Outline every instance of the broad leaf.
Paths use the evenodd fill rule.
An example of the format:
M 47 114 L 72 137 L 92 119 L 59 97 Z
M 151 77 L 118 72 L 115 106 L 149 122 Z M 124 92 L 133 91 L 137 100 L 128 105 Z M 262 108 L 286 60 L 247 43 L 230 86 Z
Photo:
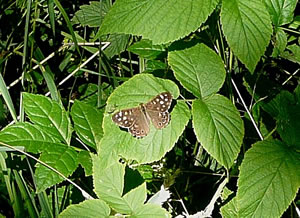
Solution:
M 264 4 L 261 0 L 255 0 L 251 1 L 245 0 L 222 0 L 222 6 L 221 17 L 222 27 L 224 34 L 230 47 L 242 63 L 244 63 L 251 73 L 253 72 L 261 56 L 263 55 L 270 40 L 272 32 L 272 28 L 270 19 L 269 15 L 266 11 Z
M 239 217 L 262 217 L 267 214 L 270 217 L 280 217 L 290 204 L 295 197 L 300 184 L 299 168 L 300 162 L 300 155 L 294 151 L 289 149 L 286 145 L 279 141 L 263 141 L 255 144 L 247 152 L 240 169 L 240 176 L 238 182 L 238 188 L 237 197 L 239 212 L 238 210 Z
M 60 142 L 54 137 L 53 137 L 49 134 L 42 131 L 41 131 L 39 127 L 26 122 L 22 122 L 24 123 L 17 123 L 14 125 L 10 126 L 6 128 L 0 132 L 0 141 L 8 144 L 14 146 L 24 146 L 27 152 L 38 153 L 42 152 L 43 151 L 51 149 L 51 145 Z
M 61 218 L 67 217 L 65 218 L 74 217 L 101 217 L 106 218 L 104 217 L 109 217 L 110 213 L 110 209 L 106 203 L 102 200 L 98 199 L 93 199 L 95 200 L 87 200 L 78 204 L 75 204 L 68 207 L 58 216 Z
M 131 217 L 132 218 L 166 218 L 171 217 L 169 213 L 164 209 L 157 205 L 152 204 L 148 203 L 150 204 L 146 204 L 138 208 Z
M 200 98 L 207 96 L 218 91 L 223 84 L 225 79 L 225 73 L 224 65 L 220 57 L 214 52 L 205 45 L 203 44 L 200 44 L 184 50 L 171 52 L 169 54 L 169 63 L 174 72 L 176 79 L 188 90 L 196 96 Z
M 193 123 L 194 130 L 198 140 L 208 153 L 210 153 L 217 161 L 228 169 L 232 166 L 233 162 L 237 157 L 239 152 L 243 137 L 244 131 L 243 123 L 237 110 L 232 104 L 229 100 L 222 96 L 218 95 L 214 95 L 202 100 L 195 100 L 192 105 Z
M 127 34 L 110 34 L 108 38 L 103 40 L 110 42 L 109 48 L 108 46 L 104 51 L 105 55 L 109 58 L 111 58 L 116 55 L 120 54 L 121 52 L 125 51 L 126 48 L 129 40 L 129 35 Z
M 68 146 L 64 146 L 52 144 L 52 148 L 47 151 L 45 151 L 40 155 L 40 160 L 57 170 L 67 177 L 71 175 L 74 172 L 78 165 L 77 158 L 77 152 L 72 147 Z M 40 192 L 51 186 L 63 181 L 65 180 L 59 175 L 48 168 L 38 163 L 35 173 L 37 192 Z
M 300 46 L 299 46 L 295 44 L 289 46 L 287 46 L 287 50 L 289 51 L 284 51 L 280 56 L 293 62 L 296 63 L 300 64 Z
M 105 167 L 102 165 L 101 160 L 98 156 L 93 156 L 93 168 L 94 190 L 98 197 L 99 197 L 111 206 L 115 210 L 121 213 L 131 213 L 131 208 L 127 203 L 122 197 L 124 185 L 125 166 L 116 161 L 111 160 L 109 166 Z
M 117 0 L 104 19 L 100 30 L 102 34 L 115 33 L 125 33 L 129 34 L 140 35 L 147 39 L 151 39 L 154 44 L 161 44 L 173 41 L 186 36 L 197 29 L 205 21 L 215 8 L 218 2 L 217 0 L 187 0 L 183 1 L 179 0 L 158 0 L 154 1 L 144 0 Z
M 123 198 L 127 203 L 131 209 L 132 212 L 134 213 L 139 207 L 143 206 L 144 203 L 146 199 L 147 195 L 146 183 L 143 183 L 143 184 L 137 187 L 124 195 Z
M 76 132 L 76 133 L 83 142 L 90 146 L 94 148 L 96 148 L 96 144 L 100 142 L 100 140 L 102 137 L 103 133 L 102 126 L 103 112 L 102 112 L 91 106 L 86 104 L 79 101 L 75 101 L 74 105 L 72 106 L 71 113 L 72 119 L 74 122 L 74 128 Z
M 40 127 L 44 131 L 65 142 L 69 145 L 70 141 L 72 132 L 72 128 L 70 120 L 68 114 L 62 106 L 56 102 L 44 96 L 40 95 L 36 95 L 27 93 L 23 93 L 23 98 L 24 108 L 26 113 L 32 122 Z
M 227 200 L 229 200 L 228 198 L 232 196 L 230 195 L 234 193 L 233 192 L 229 190 L 229 189 L 225 187 L 222 194 L 222 198 L 223 202 L 226 201 L 228 201 L 224 206 L 222 206 L 220 210 L 221 210 L 222 217 L 227 218 L 238 218 L 237 209 L 237 202 L 236 197 L 234 197 L 229 201 Z
M 85 175 L 88 176 L 92 175 L 92 159 L 89 152 L 84 150 L 82 151 L 80 151 L 78 156 L 78 160 L 79 164 L 83 167 L 85 171 Z
M 149 59 L 154 59 L 161 55 L 161 57 L 166 50 L 163 45 L 153 45 L 151 41 L 149 40 L 142 40 L 140 41 L 139 41 L 129 47 L 128 50 L 129 51 L 138 55 L 141 57 Z
M 80 6 L 80 10 L 79 10 L 76 12 L 74 17 L 73 20 L 74 21 L 81 23 L 81 25 L 86 26 L 86 25 L 90 27 L 98 27 L 100 26 L 105 15 L 108 11 L 110 7 L 110 2 L 107 0 L 104 0 L 100 1 L 94 1 L 90 2 L 90 5 L 84 5 Z
M 272 22 L 276 28 L 277 27 L 278 27 L 291 22 L 293 20 L 294 16 L 294 12 L 296 5 L 298 1 L 296 0 L 264 0 L 264 2 L 268 11 L 271 16 Z
M 278 31 L 277 29 L 274 47 L 272 55 L 273 57 L 277 57 L 279 55 L 285 50 L 287 43 L 287 36 L 285 32 L 280 28 L 278 28 Z

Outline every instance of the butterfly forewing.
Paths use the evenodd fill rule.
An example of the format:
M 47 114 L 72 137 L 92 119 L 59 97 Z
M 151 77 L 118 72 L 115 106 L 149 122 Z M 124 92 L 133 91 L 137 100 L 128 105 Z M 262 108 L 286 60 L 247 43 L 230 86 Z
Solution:
M 155 127 L 159 129 L 163 128 L 168 125 L 170 118 L 170 116 L 168 110 L 170 108 L 172 100 L 172 95 L 168 92 L 164 92 L 158 95 L 144 106 L 146 111 L 152 122 Z

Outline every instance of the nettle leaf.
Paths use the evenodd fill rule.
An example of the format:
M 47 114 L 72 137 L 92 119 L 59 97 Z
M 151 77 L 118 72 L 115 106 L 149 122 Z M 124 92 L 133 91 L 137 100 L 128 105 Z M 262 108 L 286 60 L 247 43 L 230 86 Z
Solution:
M 68 146 L 63 146 L 59 144 L 52 144 L 51 149 L 43 152 L 40 157 L 40 160 L 54 168 L 60 172 L 67 177 L 71 175 L 75 170 L 78 166 L 77 153 L 72 147 Z M 37 192 L 40 192 L 51 186 L 63 181 L 65 180 L 59 175 L 48 168 L 38 163 L 35 173 L 36 184 L 37 188 Z
M 177 40 L 186 36 L 197 29 L 205 21 L 215 8 L 218 2 L 217 0 L 187 0 L 183 1 L 179 0 L 158 0 L 154 1 L 142 0 L 117 0 L 106 16 L 99 31 L 103 34 L 114 33 L 125 33 L 129 34 L 140 35 L 147 39 L 152 40 L 154 44 L 161 44 Z
M 200 98 L 207 96 L 218 91 L 224 82 L 226 73 L 224 68 L 224 64 L 219 56 L 204 44 L 200 44 L 184 50 L 170 52 L 168 57 L 169 63 L 174 72 L 176 79 L 188 90 L 196 96 Z
M 23 93 L 23 102 L 25 111 L 28 116 L 32 122 L 40 127 L 44 131 L 65 142 L 69 144 L 71 139 L 72 129 L 71 123 L 68 114 L 62 106 L 56 102 L 44 96 L 40 95 L 36 95 L 27 93 Z
M 104 0 L 99 2 L 95 1 L 90 2 L 90 5 L 84 5 L 80 6 L 80 10 L 77 11 L 74 16 L 73 21 L 81 23 L 81 25 L 86 26 L 86 25 L 90 27 L 98 27 L 100 26 L 105 15 L 108 11 L 110 7 L 110 3 L 108 0 Z
M 51 149 L 51 145 L 59 142 L 59 140 L 49 134 L 45 132 L 41 131 L 39 127 L 30 123 L 24 122 L 22 123 L 17 123 L 11 126 L 9 126 L 0 132 L 0 141 L 8 144 L 14 146 L 24 146 L 28 152 L 36 153 L 36 154 L 41 152 L 45 150 Z
M 106 218 L 104 217 L 109 217 L 110 213 L 111 212 L 109 206 L 102 200 L 98 199 L 95 199 L 91 200 L 87 200 L 78 204 L 68 206 L 63 212 L 59 214 L 59 217 L 62 218 L 67 217 L 65 218 L 74 217 L 101 217 Z
M 269 15 L 266 11 L 265 7 L 261 0 L 255 0 L 251 1 L 243 0 L 223 0 L 222 3 L 221 16 L 222 28 L 225 36 L 230 47 L 242 63 L 248 68 L 250 72 L 253 72 L 261 56 L 263 55 L 270 40 L 271 39 L 272 29 L 271 23 Z
M 277 27 L 278 27 L 291 22 L 293 20 L 294 16 L 294 11 L 296 7 L 298 1 L 296 0 L 264 0 L 264 2 L 268 11 L 271 16 L 272 22 L 276 28 Z
M 240 176 L 238 181 L 237 202 L 238 200 L 239 217 L 261 217 L 268 213 L 268 217 L 280 217 L 290 204 L 295 197 L 300 184 L 299 168 L 300 162 L 300 155 L 294 151 L 289 149 L 286 144 L 279 141 L 271 140 L 269 141 L 262 141 L 254 144 L 247 152 L 240 168 Z
M 103 116 L 103 112 L 102 112 L 91 106 L 87 104 L 83 103 L 79 101 L 75 101 L 72 107 L 71 112 L 72 119 L 74 123 L 74 128 L 76 132 L 76 133 L 82 141 L 93 148 L 96 148 L 96 144 L 99 143 L 103 135 L 102 124 Z
M 198 140 L 208 153 L 212 155 L 217 161 L 228 169 L 232 166 L 234 160 L 237 158 L 243 138 L 244 132 L 244 128 L 242 120 L 237 110 L 228 99 L 223 96 L 219 95 L 213 95 L 209 97 L 202 100 L 195 100 L 192 105 L 193 123 L 194 130 Z
M 175 144 L 187 124 L 190 117 L 189 109 L 185 103 L 179 100 L 171 112 L 171 120 L 167 127 L 160 130 L 156 129 L 151 123 L 150 128 L 150 133 L 145 137 L 139 139 L 134 137 L 128 132 L 120 129 L 111 119 L 112 113 L 108 113 L 114 108 L 116 111 L 127 108 L 136 107 L 143 103 L 147 102 L 160 93 L 167 91 L 173 94 L 173 98 L 177 98 L 179 94 L 178 88 L 172 81 L 156 78 L 152 75 L 148 74 L 139 74 L 127 81 L 117 88 L 115 90 L 108 100 L 106 110 L 107 114 L 105 114 L 103 124 L 104 132 L 104 136 L 100 144 L 100 152 L 110 150 L 113 148 L 122 156 L 127 159 L 132 159 L 136 160 L 140 163 L 146 163 L 158 160 L 166 154 Z
M 149 59 L 154 59 L 163 54 L 166 50 L 164 46 L 162 45 L 153 45 L 151 40 L 140 40 L 129 47 L 127 50 L 144 58 Z

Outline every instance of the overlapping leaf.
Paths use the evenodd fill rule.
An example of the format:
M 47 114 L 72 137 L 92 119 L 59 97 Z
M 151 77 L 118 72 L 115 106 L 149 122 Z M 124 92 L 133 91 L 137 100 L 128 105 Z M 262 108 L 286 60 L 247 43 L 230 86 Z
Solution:
M 100 30 L 102 34 L 115 33 L 123 33 L 139 35 L 152 40 L 154 44 L 161 44 L 176 40 L 183 37 L 196 30 L 207 18 L 215 8 L 218 2 L 217 0 L 187 0 L 183 1 L 179 0 L 158 0 L 154 1 L 142 0 L 117 0 L 106 16 L 103 22 Z
M 101 217 L 106 218 L 104 217 L 109 217 L 110 213 L 110 209 L 106 203 L 102 200 L 98 199 L 93 199 L 95 200 L 87 200 L 78 204 L 75 204 L 70 206 L 62 212 L 59 216 L 61 218 L 65 218 L 82 216 L 89 217 Z
M 300 162 L 300 155 L 289 149 L 286 145 L 279 141 L 263 141 L 255 144 L 253 146 L 246 154 L 240 169 L 240 176 L 238 182 L 238 189 L 237 196 L 239 217 L 264 217 L 266 214 L 269 217 L 280 217 L 290 204 L 295 197 L 300 184 L 299 168 Z
M 249 71 L 253 72 L 260 58 L 263 54 L 271 38 L 272 30 L 271 22 L 269 15 L 266 11 L 265 6 L 261 0 L 246 1 L 248 0 L 223 0 L 222 3 L 221 20 L 222 24 L 222 28 L 228 43 L 230 47 L 241 62 L 245 64 Z
M 191 92 L 196 96 L 200 98 L 207 96 L 218 91 L 224 82 L 226 73 L 224 67 L 223 63 L 219 56 L 205 45 L 203 44 L 200 44 L 184 50 L 170 52 L 168 57 L 170 65 L 174 72 L 176 78 L 185 88 Z
M 182 133 L 188 121 L 190 116 L 188 108 L 184 102 L 178 101 L 171 113 L 171 120 L 167 127 L 160 130 L 156 129 L 151 125 L 149 134 L 145 137 L 141 139 L 134 138 L 131 134 L 126 131 L 122 131 L 117 125 L 112 122 L 111 118 L 111 114 L 106 114 L 103 121 L 105 134 L 100 144 L 100 153 L 114 148 L 119 151 L 117 152 L 127 159 L 134 159 L 141 163 L 152 162 L 158 160 L 172 148 Z M 168 91 L 176 98 L 180 92 L 177 87 L 172 81 L 160 79 L 147 74 L 141 74 L 134 77 L 117 88 L 108 100 L 107 111 L 108 112 L 115 108 L 115 111 L 126 108 L 137 107 L 141 103 L 146 103 L 161 92 Z M 118 138 L 111 140 L 112 135 L 118 135 Z
M 71 114 L 72 118 L 74 122 L 74 128 L 76 132 L 76 133 L 83 142 L 90 146 L 94 148 L 96 148 L 96 144 L 99 143 L 101 138 L 102 138 L 103 132 L 101 125 L 102 125 L 103 113 L 95 108 L 76 100 L 72 107 Z
M 65 142 L 69 144 L 71 139 L 72 129 L 71 123 L 69 117 L 67 113 L 62 106 L 46 97 L 41 95 L 36 95 L 27 93 L 23 93 L 24 107 L 26 113 L 32 122 L 40 127 L 44 131 Z
M 221 164 L 227 168 L 227 169 L 231 167 L 239 152 L 243 137 L 244 131 L 243 123 L 237 110 L 232 104 L 229 100 L 222 96 L 218 95 L 214 95 L 202 100 L 195 100 L 192 106 L 193 120 L 193 124 L 194 130 L 198 140 L 208 153 L 209 153 Z

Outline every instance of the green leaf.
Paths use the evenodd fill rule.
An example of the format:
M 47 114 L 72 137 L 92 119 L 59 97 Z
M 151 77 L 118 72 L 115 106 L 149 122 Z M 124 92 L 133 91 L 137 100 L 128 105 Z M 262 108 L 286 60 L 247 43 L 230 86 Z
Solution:
M 280 28 L 279 27 L 276 33 L 276 37 L 274 47 L 272 54 L 272 57 L 276 57 L 282 53 L 285 49 L 287 44 L 287 36 L 284 31 Z
M 106 38 L 105 41 L 110 42 L 109 48 L 108 46 L 104 51 L 105 55 L 109 58 L 111 58 L 116 55 L 120 54 L 121 52 L 125 51 L 126 48 L 129 40 L 129 35 L 127 34 L 110 34 L 107 40 Z
M 22 123 L 17 123 L 11 126 L 9 126 L 0 132 L 0 141 L 8 144 L 14 146 L 23 146 L 25 147 L 27 152 L 38 153 L 39 153 L 45 150 L 51 149 L 51 146 L 56 143 L 60 141 L 53 137 L 51 135 L 40 130 L 41 129 L 37 126 L 29 123 L 24 122 Z
M 77 153 L 72 147 L 68 146 L 62 146 L 59 144 L 52 144 L 52 147 L 46 151 L 43 152 L 40 157 L 40 160 L 54 168 L 60 172 L 67 177 L 71 175 L 74 172 L 78 165 L 77 157 Z M 35 173 L 37 192 L 43 191 L 47 188 L 65 180 L 59 175 L 48 168 L 38 163 Z
M 77 11 L 74 16 L 73 21 L 78 22 L 82 25 L 85 26 L 94 27 L 98 27 L 100 26 L 105 15 L 109 10 L 110 6 L 110 4 L 108 0 L 104 0 L 99 2 L 95 1 L 90 2 L 90 5 L 84 5 L 80 6 L 80 10 Z
M 23 93 L 24 107 L 26 113 L 32 122 L 40 127 L 44 131 L 65 142 L 69 144 L 71 139 L 72 129 L 71 123 L 69 117 L 67 113 L 61 105 L 54 101 L 48 98 L 41 95 L 36 95 L 27 93 Z
M 110 213 L 110 209 L 106 203 L 102 200 L 98 199 L 95 199 L 91 200 L 87 200 L 78 204 L 67 207 L 59 216 L 61 218 L 78 217 L 104 217 L 109 217 Z
M 96 144 L 99 143 L 103 135 L 102 124 L 103 116 L 103 112 L 102 112 L 91 106 L 76 100 L 72 107 L 71 112 L 72 119 L 74 123 L 74 128 L 76 132 L 76 133 L 82 141 L 93 148 L 96 148 Z
M 129 34 L 140 35 L 147 39 L 153 40 L 153 44 L 161 44 L 173 41 L 186 36 L 197 29 L 205 21 L 215 8 L 218 2 L 217 0 L 184 0 L 186 1 L 176 0 L 169 1 L 161 0 L 152 1 L 144 0 L 117 0 L 104 19 L 100 30 L 101 34 L 116 33 L 125 33 Z
M 283 52 L 280 56 L 295 63 L 296 63 L 300 64 L 300 46 L 295 44 L 292 45 L 288 46 L 287 45 L 287 49 L 288 51 Z
M 166 50 L 163 45 L 153 45 L 151 40 L 142 40 L 140 41 L 139 41 L 130 46 L 127 50 L 144 58 L 149 59 L 154 59 L 161 55 L 161 57 Z
M 179 100 L 171 112 L 171 120 L 167 127 L 160 130 L 156 129 L 151 123 L 150 132 L 147 136 L 140 139 L 135 138 L 129 133 L 120 129 L 111 119 L 113 108 L 116 112 L 116 108 L 121 109 L 136 107 L 141 103 L 146 103 L 161 92 L 168 91 L 173 94 L 173 98 L 177 98 L 179 94 L 178 88 L 172 81 L 156 78 L 152 75 L 146 74 L 140 74 L 135 76 L 117 88 L 107 101 L 107 107 L 106 109 L 108 114 L 104 115 L 103 127 L 104 129 L 104 136 L 100 144 L 99 152 L 105 152 L 107 157 L 107 152 L 115 152 L 127 159 L 132 159 L 136 160 L 140 163 L 146 163 L 156 161 L 163 157 L 168 151 L 172 149 L 187 124 L 190 117 L 190 113 L 186 104 Z
M 290 204 L 295 197 L 300 184 L 299 168 L 300 162 L 300 156 L 292 150 L 289 150 L 286 145 L 279 141 L 270 141 L 272 140 L 255 143 L 247 152 L 240 168 L 240 176 L 238 182 L 238 188 L 237 197 L 239 212 L 239 217 L 261 217 L 265 215 L 268 217 L 280 217 Z
M 147 197 L 147 195 L 146 191 L 147 191 L 146 187 L 146 183 L 143 183 L 143 184 L 139 186 L 127 193 L 123 197 L 124 199 L 127 203 L 133 212 L 134 213 L 139 207 L 143 206 L 143 204 L 145 201 Z
M 98 197 L 99 197 L 111 206 L 115 210 L 121 213 L 130 213 L 131 209 L 127 203 L 122 197 L 123 190 L 124 186 L 124 182 L 125 166 L 116 161 L 110 160 L 110 165 L 105 167 L 102 165 L 101 160 L 98 156 L 93 156 L 93 168 L 94 190 Z
M 92 159 L 89 152 L 82 150 L 84 151 L 80 151 L 78 157 L 78 161 L 84 169 L 85 171 L 85 175 L 88 176 L 92 175 Z
M 227 218 L 238 218 L 237 209 L 237 201 L 235 196 L 234 198 L 233 198 L 223 206 L 222 206 L 220 210 L 221 210 L 222 217 Z M 225 187 L 222 194 L 222 198 L 223 202 L 228 200 L 228 198 L 233 192 L 229 190 L 229 189 Z
M 194 130 L 198 140 L 208 153 L 210 153 L 217 161 L 228 169 L 231 167 L 234 161 L 237 157 L 240 150 L 240 147 L 243 139 L 244 131 L 243 123 L 237 110 L 228 99 L 220 95 L 214 95 L 202 100 L 195 100 L 192 105 L 193 123 Z
M 276 28 L 277 27 L 278 27 L 291 22 L 293 20 L 294 16 L 294 11 L 298 1 L 296 0 L 264 0 L 264 2 L 268 11 L 271 16 L 272 22 Z
M 266 12 L 265 7 L 261 0 L 255 0 L 251 1 L 245 0 L 223 0 L 222 2 L 221 19 L 223 31 L 229 45 L 232 50 L 242 63 L 246 65 L 250 72 L 253 72 L 261 56 L 263 55 L 270 40 L 272 32 L 272 28 L 270 18 L 268 13 Z
M 210 95 L 218 91 L 224 82 L 226 73 L 224 68 L 224 64 L 219 56 L 204 44 L 200 44 L 184 50 L 170 52 L 168 57 L 169 63 L 174 72 L 176 79 L 188 90 L 196 96 L 200 98 Z
M 159 218 L 164 218 L 171 217 L 169 213 L 164 209 L 157 205 L 151 204 L 146 204 L 138 208 L 135 212 L 131 217 L 132 218 L 154 218 L 152 217 Z

